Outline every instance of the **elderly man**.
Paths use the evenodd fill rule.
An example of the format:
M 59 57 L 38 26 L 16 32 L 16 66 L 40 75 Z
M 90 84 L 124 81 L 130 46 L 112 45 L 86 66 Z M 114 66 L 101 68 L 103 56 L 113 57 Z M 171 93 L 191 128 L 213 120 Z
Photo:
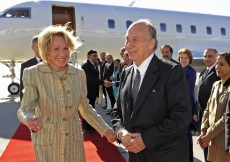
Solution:
M 117 103 L 117 108 L 113 108 L 111 115 L 112 119 L 112 123 L 120 141 L 128 151 L 129 157 L 129 162 L 153 162 L 157 161 L 164 162 L 188 162 L 190 154 L 189 140 L 187 134 L 187 128 L 191 121 L 190 119 L 192 114 L 191 111 L 190 102 L 187 84 L 183 72 L 182 67 L 170 61 L 164 60 L 160 60 L 154 53 L 157 47 L 156 28 L 152 21 L 144 19 L 134 22 L 127 31 L 126 36 L 125 46 L 131 60 L 133 60 L 133 66 L 128 67 L 122 72 Z
M 169 60 L 177 64 L 181 64 L 172 58 L 173 52 L 173 48 L 171 46 L 167 45 L 163 45 L 163 47 L 162 45 L 160 49 L 161 49 L 162 58 L 165 58 L 163 59 Z

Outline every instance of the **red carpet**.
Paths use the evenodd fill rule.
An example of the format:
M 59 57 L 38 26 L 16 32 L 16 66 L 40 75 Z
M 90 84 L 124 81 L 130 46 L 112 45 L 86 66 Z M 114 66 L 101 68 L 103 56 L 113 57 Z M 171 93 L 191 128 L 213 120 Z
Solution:
M 0 162 L 35 162 L 35 160 L 31 139 L 29 129 L 25 125 L 21 124 L 20 125 L 11 140 L 0 158 Z M 104 136 L 103 138 L 95 131 L 93 131 L 92 134 L 85 134 L 84 137 L 84 143 L 86 154 L 86 156 L 87 162 L 125 162 L 125 160 L 120 153 L 116 147 L 111 143 L 107 142 L 107 140 Z

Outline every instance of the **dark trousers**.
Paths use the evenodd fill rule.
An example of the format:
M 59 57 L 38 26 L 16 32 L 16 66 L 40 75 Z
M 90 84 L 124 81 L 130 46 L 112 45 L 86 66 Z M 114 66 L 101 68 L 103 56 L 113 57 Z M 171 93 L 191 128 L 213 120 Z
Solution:
M 203 149 L 204 153 L 205 162 L 212 162 L 207 160 L 208 151 L 208 147 L 207 146 L 204 150 Z
M 106 103 L 105 107 L 107 107 L 107 102 L 106 95 L 106 91 L 104 85 L 103 85 L 102 89 L 103 87 L 103 92 L 105 99 L 105 105 Z
M 92 127 L 83 117 L 83 129 L 88 130 L 92 129 Z M 96 99 L 89 99 L 89 104 L 92 105 L 93 108 L 95 108 L 95 103 Z

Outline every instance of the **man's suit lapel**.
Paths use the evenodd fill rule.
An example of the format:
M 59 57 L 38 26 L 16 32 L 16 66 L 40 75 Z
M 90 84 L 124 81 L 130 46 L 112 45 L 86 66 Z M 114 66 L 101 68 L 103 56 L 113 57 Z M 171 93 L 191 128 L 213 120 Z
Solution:
M 203 81 L 201 81 L 200 87 L 210 76 L 212 76 L 214 73 L 215 67 L 213 67 L 212 70 L 211 70 Z M 202 80 L 202 77 L 201 75 L 200 79 Z
M 92 70 L 98 72 L 98 70 L 96 70 L 93 64 L 88 60 L 87 61 L 88 66 L 89 65 Z
M 148 93 L 152 91 L 152 89 L 151 89 L 155 83 L 158 77 L 158 74 L 154 73 L 158 70 L 158 60 L 159 60 L 155 54 L 151 61 L 148 67 L 146 72 L 142 83 L 136 99 L 136 102 L 133 108 L 133 114 L 134 114 L 138 111 L 145 99 L 148 94 Z
M 35 65 L 39 63 L 36 57 L 34 57 L 33 60 L 33 64 L 31 66 Z

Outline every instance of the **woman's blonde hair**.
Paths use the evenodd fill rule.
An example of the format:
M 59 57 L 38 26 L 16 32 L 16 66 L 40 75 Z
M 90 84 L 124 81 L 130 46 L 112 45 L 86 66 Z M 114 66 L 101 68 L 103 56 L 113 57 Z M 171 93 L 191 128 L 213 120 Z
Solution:
M 74 35 L 74 31 L 69 30 L 69 27 L 67 23 L 66 25 L 62 26 L 61 25 L 49 26 L 47 27 L 39 34 L 38 39 L 38 46 L 40 55 L 44 62 L 49 63 L 49 59 L 47 55 L 47 51 L 49 46 L 51 45 L 53 40 L 53 36 L 59 36 L 63 37 L 65 41 L 69 47 L 70 51 L 73 51 L 78 48 L 81 44 L 79 40 L 79 37 L 75 36 Z
M 193 59 L 192 52 L 187 48 L 183 48 L 179 50 L 178 53 L 178 59 L 180 62 L 180 55 L 183 53 L 187 55 L 189 59 L 189 64 L 192 64 Z

